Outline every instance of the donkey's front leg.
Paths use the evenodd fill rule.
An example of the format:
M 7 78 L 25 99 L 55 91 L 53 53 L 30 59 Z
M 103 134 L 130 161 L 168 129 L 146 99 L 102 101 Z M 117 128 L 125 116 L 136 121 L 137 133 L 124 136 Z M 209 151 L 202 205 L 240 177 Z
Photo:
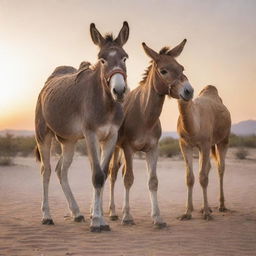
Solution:
M 157 196 L 158 184 L 158 180 L 156 172 L 158 153 L 157 146 L 150 151 L 146 153 L 146 159 L 148 171 L 149 178 L 148 180 L 148 184 L 150 193 L 152 209 L 151 215 L 153 219 L 153 222 L 155 226 L 161 228 L 166 227 L 166 224 L 162 219 L 160 215 L 160 211 L 159 209 Z
M 101 168 L 107 177 L 108 173 L 109 163 L 116 145 L 117 137 L 117 131 L 112 131 L 112 134 L 106 138 L 108 139 L 101 142 Z M 106 224 L 104 219 L 103 216 L 104 215 L 103 210 L 103 187 L 101 193 L 100 198 L 101 210 L 102 214 L 101 225 L 101 229 L 106 231 L 110 231 L 110 229 L 109 225 Z
M 101 230 L 102 221 L 101 200 L 101 193 L 105 182 L 106 176 L 102 169 L 100 165 L 99 158 L 99 144 L 98 139 L 96 135 L 93 131 L 88 130 L 84 130 L 84 134 L 87 146 L 88 154 L 91 165 L 92 171 L 92 181 L 94 189 L 92 208 L 92 215 L 90 229 L 93 232 L 100 232 Z

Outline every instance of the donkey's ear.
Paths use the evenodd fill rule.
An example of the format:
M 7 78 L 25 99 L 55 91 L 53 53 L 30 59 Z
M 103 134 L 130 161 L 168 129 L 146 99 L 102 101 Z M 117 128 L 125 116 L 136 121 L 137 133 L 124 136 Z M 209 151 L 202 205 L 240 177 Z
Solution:
M 181 53 L 185 45 L 187 40 L 185 38 L 181 43 L 166 53 L 169 55 L 175 58 L 179 56 Z
M 96 28 L 94 23 L 91 23 L 90 28 L 90 32 L 92 40 L 94 43 L 95 44 L 99 46 L 100 47 L 102 47 L 105 42 L 105 40 L 100 33 Z
M 129 26 L 127 22 L 125 20 L 123 23 L 123 26 L 120 31 L 116 39 L 115 38 L 115 42 L 121 46 L 123 46 L 127 41 L 129 37 Z
M 145 52 L 149 57 L 155 61 L 157 61 L 159 58 L 159 54 L 152 49 L 150 48 L 143 42 L 142 45 Z

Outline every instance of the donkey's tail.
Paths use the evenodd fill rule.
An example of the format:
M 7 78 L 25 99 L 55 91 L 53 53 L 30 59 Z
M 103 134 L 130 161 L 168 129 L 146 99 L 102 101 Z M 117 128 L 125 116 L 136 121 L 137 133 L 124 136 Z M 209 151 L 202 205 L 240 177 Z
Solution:
M 41 162 L 41 158 L 40 153 L 37 145 L 34 150 L 35 156 L 37 161 L 40 162 Z
M 217 159 L 216 146 L 217 145 L 213 145 L 211 149 L 212 155 L 213 156 L 216 161 Z

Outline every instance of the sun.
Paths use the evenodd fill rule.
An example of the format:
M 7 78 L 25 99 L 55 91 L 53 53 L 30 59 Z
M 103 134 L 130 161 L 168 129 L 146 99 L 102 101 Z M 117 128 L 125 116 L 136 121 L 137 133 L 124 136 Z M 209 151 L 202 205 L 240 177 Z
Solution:
M 12 47 L 8 47 L 6 44 L 0 43 L 0 126 L 4 127 L 6 122 L 10 123 L 11 118 L 13 124 L 15 117 L 19 115 L 19 113 L 24 113 L 25 108 L 27 108 L 26 96 L 27 94 L 27 75 L 26 69 L 27 65 L 24 61 L 24 56 L 22 56 L 22 53 L 18 54 Z
M 0 47 L 0 89 L 1 87 L 0 96 L 0 106 L 1 112 L 4 111 L 12 109 L 17 102 L 21 93 L 20 89 L 21 87 L 20 81 L 24 80 L 22 69 L 23 71 L 22 65 L 23 64 L 19 62 L 19 57 L 13 55 L 12 51 L 11 51 L 6 47 L 2 47 L 2 44 Z

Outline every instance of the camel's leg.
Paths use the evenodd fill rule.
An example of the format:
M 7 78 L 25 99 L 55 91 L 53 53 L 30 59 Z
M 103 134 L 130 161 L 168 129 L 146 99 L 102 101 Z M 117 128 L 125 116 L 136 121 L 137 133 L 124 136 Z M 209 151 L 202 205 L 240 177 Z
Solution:
M 217 151 L 216 149 L 217 157 L 217 163 L 219 176 L 220 190 L 220 202 L 219 211 L 222 212 L 226 211 L 227 209 L 224 202 L 225 201 L 224 196 L 223 182 L 225 167 L 225 159 L 228 148 L 228 142 L 224 141 L 226 142 L 224 142 L 217 144 Z
M 124 170 L 123 175 L 125 190 L 124 200 L 123 211 L 122 224 L 126 225 L 126 224 L 130 225 L 134 225 L 135 224 L 132 216 L 130 213 L 129 196 L 130 189 L 133 183 L 134 179 L 132 163 L 132 160 L 133 154 L 130 148 L 128 147 L 124 147 L 124 150 L 125 166 Z
M 51 174 L 50 157 L 50 151 L 52 138 L 52 134 L 48 133 L 45 137 L 43 143 L 37 143 L 37 144 L 41 159 L 41 173 L 43 180 L 43 196 L 41 208 L 43 216 L 42 220 L 42 224 L 49 225 L 53 225 L 54 223 L 50 214 L 49 204 L 48 197 L 49 183 Z
M 93 232 L 100 232 L 103 218 L 102 219 L 101 200 L 101 193 L 105 182 L 106 176 L 102 169 L 100 165 L 99 156 L 99 142 L 95 132 L 94 132 L 90 130 L 83 130 L 87 146 L 88 154 L 89 159 L 90 161 L 92 172 L 92 181 L 94 189 L 91 212 L 92 216 L 91 217 L 91 221 L 90 230 Z
M 117 147 L 116 147 L 111 160 L 109 168 L 110 188 L 110 196 L 109 211 L 109 215 L 111 220 L 113 220 L 113 221 L 118 219 L 118 215 L 116 213 L 114 195 L 114 188 L 117 177 L 118 171 L 120 167 L 120 157 L 121 149 Z
M 192 218 L 193 204 L 193 198 L 192 196 L 193 194 L 194 176 L 193 171 L 193 148 L 188 145 L 187 145 L 181 141 L 180 142 L 180 146 L 186 165 L 186 175 L 187 193 L 187 201 L 186 212 L 180 218 L 180 220 L 188 220 Z
M 79 208 L 71 190 L 68 179 L 68 171 L 73 159 L 75 146 L 76 141 L 72 142 L 66 142 L 61 144 L 62 146 L 62 156 L 58 163 L 56 167 L 56 172 L 60 182 L 63 191 L 65 195 L 71 212 L 73 217 L 74 217 L 74 221 L 79 222 L 80 222 L 84 221 L 84 217 L 80 212 Z
M 200 166 L 199 175 L 199 180 L 202 187 L 203 193 L 204 202 L 203 207 L 203 215 L 204 219 L 209 220 L 212 218 L 211 215 L 211 209 L 209 208 L 207 195 L 208 177 L 209 172 L 211 167 L 210 160 L 210 146 L 205 145 L 204 147 L 200 149 L 200 158 L 199 162 Z
M 148 173 L 149 177 L 148 178 L 148 184 L 150 193 L 151 203 L 152 208 L 151 215 L 152 216 L 154 225 L 160 228 L 165 227 L 166 227 L 166 224 L 162 219 L 160 215 L 160 211 L 159 209 L 157 196 L 158 184 L 158 180 L 156 172 L 157 165 L 158 153 L 157 146 L 150 151 L 146 153 L 146 158 Z

